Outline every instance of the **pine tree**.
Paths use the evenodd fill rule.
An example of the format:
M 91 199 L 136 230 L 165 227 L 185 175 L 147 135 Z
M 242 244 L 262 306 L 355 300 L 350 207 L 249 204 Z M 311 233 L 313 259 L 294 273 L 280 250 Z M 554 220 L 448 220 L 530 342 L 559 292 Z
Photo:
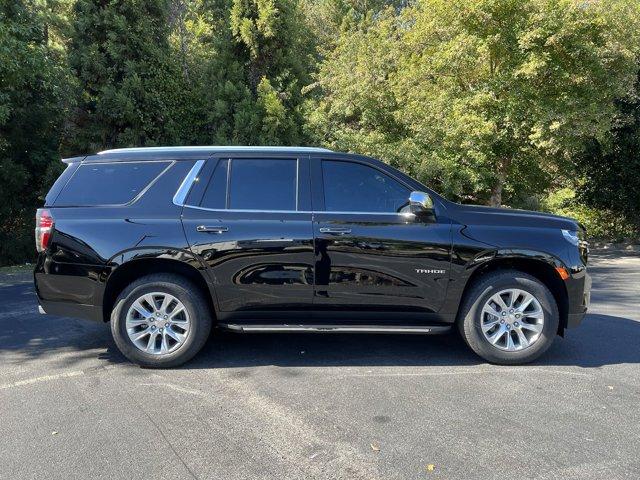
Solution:
M 108 147 L 141 146 L 176 143 L 180 141 L 181 126 L 177 119 L 176 111 L 182 108 L 184 94 L 183 75 L 170 46 L 169 0 L 77 0 L 74 11 L 72 37 L 69 50 L 70 62 L 79 84 L 77 109 L 72 119 L 73 129 L 66 149 L 81 153 L 91 152 Z
M 60 166 L 58 147 L 66 111 L 67 88 L 69 79 L 66 73 L 63 52 L 54 47 L 50 39 L 54 30 L 48 22 L 54 19 L 39 5 L 21 0 L 8 0 L 0 3 L 0 186 L 0 265 L 15 263 L 32 258 L 35 253 L 33 246 L 33 217 L 35 209 L 40 206 L 42 192 L 48 190 L 48 182 L 55 173 L 48 175 L 49 170 L 57 171 Z
M 248 86 L 255 97 L 261 116 L 261 127 L 255 140 L 263 144 L 295 144 L 303 142 L 302 130 L 303 118 L 301 111 L 303 87 L 309 83 L 311 70 L 313 66 L 313 45 L 305 31 L 305 23 L 297 0 L 233 0 L 230 11 L 230 27 L 238 48 L 237 53 L 245 64 Z

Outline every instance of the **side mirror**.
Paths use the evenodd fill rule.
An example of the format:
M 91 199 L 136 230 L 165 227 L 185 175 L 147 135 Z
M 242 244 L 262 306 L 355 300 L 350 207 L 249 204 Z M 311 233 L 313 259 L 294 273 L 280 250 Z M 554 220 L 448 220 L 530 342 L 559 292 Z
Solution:
M 412 191 L 409 198 L 409 202 L 410 208 L 412 213 L 416 214 L 425 213 L 429 213 L 433 214 L 433 210 L 434 206 L 433 201 L 429 194 L 424 192 L 416 191 Z

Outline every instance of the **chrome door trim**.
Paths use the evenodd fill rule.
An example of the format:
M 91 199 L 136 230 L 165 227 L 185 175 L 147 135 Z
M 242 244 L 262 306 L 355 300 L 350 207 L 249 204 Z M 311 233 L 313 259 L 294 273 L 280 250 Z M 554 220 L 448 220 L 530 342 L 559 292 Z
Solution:
M 368 215 L 391 216 L 400 216 L 410 218 L 416 217 L 414 213 L 408 212 L 399 213 L 387 212 L 355 212 L 333 211 L 318 211 L 296 210 L 270 210 L 248 209 L 215 209 L 185 204 L 183 207 L 215 212 L 229 212 L 252 213 L 279 213 L 288 214 L 295 213 L 318 214 L 356 215 Z
M 178 206 L 182 207 L 185 206 L 186 199 L 189 192 L 193 184 L 201 170 L 206 160 L 197 160 L 186 176 L 178 189 L 173 197 L 173 203 Z
M 427 334 L 444 333 L 449 331 L 453 328 L 449 325 L 415 326 L 395 326 L 373 325 L 298 325 L 292 324 L 260 325 L 232 324 L 224 323 L 217 325 L 221 328 L 238 332 L 306 332 L 329 333 L 388 333 L 415 334 Z

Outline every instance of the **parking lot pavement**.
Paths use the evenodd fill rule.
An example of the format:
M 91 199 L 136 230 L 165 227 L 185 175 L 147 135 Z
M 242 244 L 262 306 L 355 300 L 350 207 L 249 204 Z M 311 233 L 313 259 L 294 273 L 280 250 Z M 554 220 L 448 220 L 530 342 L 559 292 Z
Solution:
M 0 277 L 0 478 L 253 479 L 379 479 L 479 478 L 599 479 L 640 478 L 640 257 L 606 252 L 595 257 L 591 270 L 594 281 L 592 310 L 578 329 L 568 331 L 565 339 L 558 338 L 548 353 L 533 365 L 518 367 L 491 366 L 471 354 L 456 334 L 438 337 L 386 335 L 214 334 L 202 353 L 184 368 L 169 371 L 143 370 L 128 363 L 116 350 L 107 325 L 39 315 L 29 274 Z

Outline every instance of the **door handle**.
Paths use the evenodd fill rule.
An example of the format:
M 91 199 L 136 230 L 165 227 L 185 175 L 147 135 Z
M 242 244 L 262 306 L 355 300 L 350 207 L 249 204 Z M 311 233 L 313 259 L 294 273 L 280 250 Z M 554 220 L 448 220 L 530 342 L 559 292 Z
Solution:
M 320 233 L 325 233 L 335 235 L 343 235 L 351 233 L 351 229 L 350 228 L 330 227 L 322 227 L 319 229 Z
M 195 228 L 199 232 L 210 233 L 221 234 L 226 232 L 230 229 L 229 228 L 224 226 L 212 226 L 200 225 Z

